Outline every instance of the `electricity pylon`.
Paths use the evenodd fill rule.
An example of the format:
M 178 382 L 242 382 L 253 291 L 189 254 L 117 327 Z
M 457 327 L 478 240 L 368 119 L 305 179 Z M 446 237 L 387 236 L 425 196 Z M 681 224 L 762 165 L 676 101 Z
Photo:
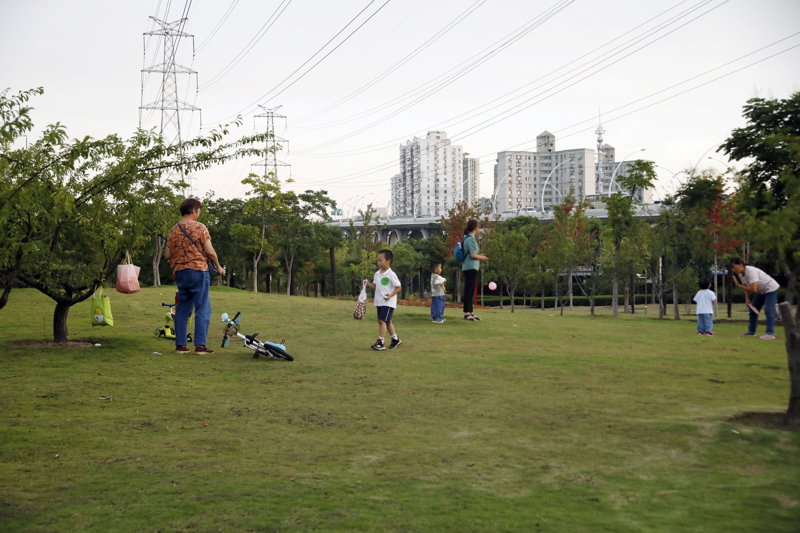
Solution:
M 283 166 L 291 166 L 291 165 L 277 159 L 277 153 L 280 148 L 279 143 L 288 143 L 288 140 L 275 136 L 275 118 L 282 119 L 287 119 L 283 116 L 275 113 L 282 106 L 278 106 L 273 108 L 267 108 L 262 105 L 258 106 L 265 112 L 254 116 L 254 122 L 260 118 L 266 118 L 266 154 L 264 160 L 252 164 L 252 166 L 264 166 L 264 176 L 269 176 L 271 173 L 277 180 L 278 176 L 278 167 Z
M 141 72 L 141 99 L 142 103 L 139 109 L 139 127 L 142 127 L 142 114 L 144 110 L 161 111 L 159 134 L 166 145 L 171 146 L 180 143 L 182 139 L 181 122 L 181 111 L 200 111 L 200 121 L 202 125 L 201 109 L 179 99 L 177 78 L 178 74 L 195 75 L 197 80 L 197 72 L 187 67 L 177 64 L 176 55 L 181 38 L 191 38 L 194 56 L 194 36 L 181 31 L 187 19 L 183 18 L 173 22 L 166 22 L 154 17 L 150 17 L 159 28 L 143 34 L 144 56 L 143 68 Z M 159 37 L 162 45 L 162 62 L 158 64 L 153 63 L 150 67 L 146 67 L 146 53 L 145 36 L 151 36 Z M 162 79 L 159 94 L 154 101 L 148 104 L 144 104 L 144 94 L 145 76 L 151 74 L 162 74 Z M 197 194 L 196 178 L 192 176 L 186 176 L 182 179 L 188 183 L 188 190 L 183 190 L 188 195 Z

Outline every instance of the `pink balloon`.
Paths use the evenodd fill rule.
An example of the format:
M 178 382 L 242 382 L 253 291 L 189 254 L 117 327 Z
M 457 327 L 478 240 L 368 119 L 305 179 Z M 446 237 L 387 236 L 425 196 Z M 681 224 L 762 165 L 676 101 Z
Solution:
M 488 284 L 490 290 L 496 290 L 497 286 L 495 282 L 490 282 L 489 285 Z

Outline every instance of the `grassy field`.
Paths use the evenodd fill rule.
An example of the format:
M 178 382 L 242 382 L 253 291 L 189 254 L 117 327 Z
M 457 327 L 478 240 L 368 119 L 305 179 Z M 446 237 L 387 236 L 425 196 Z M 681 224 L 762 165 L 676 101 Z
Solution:
M 69 323 L 71 338 L 101 344 L 87 348 L 29 347 L 18 341 L 49 339 L 53 303 L 33 290 L 14 290 L 0 326 L 4 349 L 0 369 L 0 529 L 4 531 L 457 531 L 611 532 L 626 531 L 799 531 L 800 523 L 800 433 L 752 427 L 730 418 L 744 413 L 782 411 L 789 396 L 782 327 L 775 342 L 738 338 L 744 324 L 717 324 L 714 338 L 697 337 L 693 320 L 659 322 L 649 315 L 589 318 L 586 307 L 555 317 L 552 309 L 482 310 L 482 322 L 464 322 L 457 310 L 446 309 L 446 324 L 432 324 L 426 307 L 399 307 L 394 320 L 403 344 L 395 351 L 370 351 L 377 333 L 373 307 L 363 322 L 351 319 L 353 302 L 259 294 L 219 288 L 212 292 L 211 356 L 175 355 L 172 342 L 152 337 L 175 288 L 148 288 L 134 295 L 111 294 L 115 327 L 90 328 L 88 302 L 73 308 Z M 256 359 L 239 344 L 222 350 L 220 313 L 243 311 L 243 331 L 276 342 L 285 337 L 295 363 Z

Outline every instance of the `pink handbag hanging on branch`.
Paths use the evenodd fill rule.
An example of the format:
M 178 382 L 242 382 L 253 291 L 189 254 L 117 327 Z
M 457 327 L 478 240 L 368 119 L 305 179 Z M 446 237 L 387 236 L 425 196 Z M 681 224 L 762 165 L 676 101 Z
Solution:
M 138 278 L 140 267 L 133 265 L 130 254 L 127 250 L 124 259 L 125 264 L 121 264 L 117 266 L 116 288 L 117 292 L 127 294 L 137 293 L 140 289 Z
M 353 313 L 353 318 L 359 320 L 363 319 L 366 313 L 367 299 L 366 282 L 362 282 L 362 289 L 357 301 L 357 303 Z

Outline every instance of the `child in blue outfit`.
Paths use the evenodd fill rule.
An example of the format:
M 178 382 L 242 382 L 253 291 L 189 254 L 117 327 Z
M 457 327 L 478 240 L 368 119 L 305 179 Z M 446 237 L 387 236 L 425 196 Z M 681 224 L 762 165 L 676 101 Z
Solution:
M 697 326 L 699 335 L 704 335 L 713 336 L 713 302 L 717 299 L 713 291 L 709 290 L 711 283 L 707 277 L 704 277 L 699 280 L 699 287 L 701 290 L 697 292 L 693 299 L 696 303 Z
M 445 307 L 445 289 L 444 284 L 447 280 L 440 275 L 442 272 L 442 263 L 439 261 L 432 261 L 430 266 L 431 268 L 431 316 L 434 323 L 441 323 L 445 322 L 443 315 Z

